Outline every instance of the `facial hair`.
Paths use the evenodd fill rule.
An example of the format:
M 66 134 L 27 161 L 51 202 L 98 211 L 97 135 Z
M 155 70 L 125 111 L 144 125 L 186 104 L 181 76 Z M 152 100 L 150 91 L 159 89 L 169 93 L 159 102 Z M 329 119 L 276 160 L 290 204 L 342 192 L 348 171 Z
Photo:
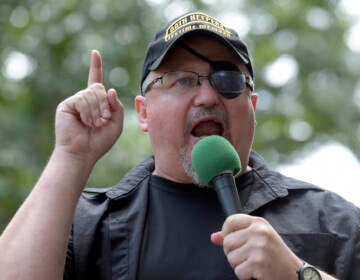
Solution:
M 193 116 L 189 117 L 186 121 L 185 128 L 184 143 L 180 150 L 180 159 L 184 170 L 187 175 L 192 181 L 196 185 L 200 187 L 207 187 L 202 183 L 201 183 L 200 179 L 196 173 L 192 165 L 191 157 L 191 153 L 188 149 L 187 143 L 188 143 L 191 133 L 192 125 L 197 119 L 202 118 L 206 116 L 216 116 L 223 120 L 224 126 L 225 131 L 228 131 L 228 120 L 225 113 L 217 107 L 213 107 L 211 108 L 200 108 Z

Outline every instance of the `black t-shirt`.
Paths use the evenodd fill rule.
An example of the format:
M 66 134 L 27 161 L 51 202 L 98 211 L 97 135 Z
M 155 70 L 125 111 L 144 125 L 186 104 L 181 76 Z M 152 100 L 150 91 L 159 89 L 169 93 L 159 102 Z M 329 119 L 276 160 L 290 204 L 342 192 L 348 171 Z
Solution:
M 149 206 L 142 246 L 138 275 L 138 279 L 144 280 L 149 279 L 237 279 L 223 252 L 223 248 L 212 244 L 210 240 L 211 233 L 221 230 L 223 223 L 226 218 L 214 190 L 209 188 L 200 188 L 191 184 L 181 184 L 172 182 L 153 174 L 150 181 L 149 196 Z M 243 200 L 247 187 L 251 184 L 253 176 L 252 172 L 248 172 L 235 180 L 240 191 L 241 188 L 241 200 Z

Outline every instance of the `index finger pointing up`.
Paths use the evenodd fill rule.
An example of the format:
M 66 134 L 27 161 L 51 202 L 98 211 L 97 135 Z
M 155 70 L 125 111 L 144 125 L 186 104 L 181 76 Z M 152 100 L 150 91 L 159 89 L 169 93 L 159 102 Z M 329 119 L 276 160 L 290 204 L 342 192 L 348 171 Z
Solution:
M 93 50 L 91 53 L 91 59 L 89 71 L 88 82 L 88 86 L 89 86 L 95 83 L 102 83 L 102 62 L 100 54 L 97 50 Z

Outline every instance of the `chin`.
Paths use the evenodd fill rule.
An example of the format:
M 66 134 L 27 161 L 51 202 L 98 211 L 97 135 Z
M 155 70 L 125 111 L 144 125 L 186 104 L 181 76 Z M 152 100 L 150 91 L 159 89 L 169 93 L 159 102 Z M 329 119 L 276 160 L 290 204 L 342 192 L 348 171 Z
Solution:
M 199 186 L 199 187 L 203 186 L 200 182 L 199 178 L 195 172 L 192 165 L 191 157 L 191 153 L 192 149 L 195 144 L 191 144 L 189 145 L 185 145 L 181 148 L 180 153 L 180 159 L 181 165 L 185 173 L 192 183 Z

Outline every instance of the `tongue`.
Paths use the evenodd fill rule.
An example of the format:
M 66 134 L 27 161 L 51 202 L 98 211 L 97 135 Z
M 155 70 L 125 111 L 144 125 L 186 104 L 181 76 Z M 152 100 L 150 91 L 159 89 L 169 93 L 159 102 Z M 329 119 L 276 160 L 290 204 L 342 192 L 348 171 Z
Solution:
M 207 121 L 199 123 L 194 129 L 193 128 L 192 134 L 197 137 L 213 135 L 221 135 L 221 125 L 213 121 Z

